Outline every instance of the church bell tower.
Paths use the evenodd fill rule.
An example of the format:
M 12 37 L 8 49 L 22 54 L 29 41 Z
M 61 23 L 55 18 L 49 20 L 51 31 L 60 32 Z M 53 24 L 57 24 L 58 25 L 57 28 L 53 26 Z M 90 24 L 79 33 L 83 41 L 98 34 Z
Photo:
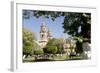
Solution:
M 47 37 L 46 27 L 45 23 L 42 23 L 41 27 L 40 28 L 40 41 L 39 42 L 42 49 L 45 45 L 46 45 L 48 40 Z
M 46 41 L 47 39 L 46 27 L 45 23 L 42 23 L 40 31 L 40 39 Z
M 48 29 L 47 36 L 48 39 L 52 39 L 52 33 L 50 29 Z

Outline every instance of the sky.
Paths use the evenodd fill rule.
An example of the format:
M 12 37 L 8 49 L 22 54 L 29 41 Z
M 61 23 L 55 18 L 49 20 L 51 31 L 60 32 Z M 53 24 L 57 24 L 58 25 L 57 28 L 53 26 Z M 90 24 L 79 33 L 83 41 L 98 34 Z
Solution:
M 49 28 L 50 29 L 52 33 L 52 36 L 55 38 L 61 38 L 63 35 L 64 38 L 68 38 L 70 36 L 66 33 L 62 33 L 64 32 L 64 29 L 62 27 L 63 25 L 62 24 L 64 19 L 65 18 L 61 16 L 55 19 L 55 21 L 52 21 L 51 18 L 47 19 L 49 18 L 45 18 L 41 16 L 42 17 L 37 18 L 33 16 L 32 16 L 28 19 L 23 19 L 22 23 L 23 27 L 33 32 L 35 32 L 36 36 L 39 41 L 40 37 L 40 25 L 41 27 L 42 23 L 45 23 L 47 32 Z

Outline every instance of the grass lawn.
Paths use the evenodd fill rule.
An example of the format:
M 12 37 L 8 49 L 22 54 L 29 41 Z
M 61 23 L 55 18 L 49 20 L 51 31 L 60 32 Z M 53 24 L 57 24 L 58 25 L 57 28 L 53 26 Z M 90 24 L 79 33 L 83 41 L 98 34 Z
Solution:
M 70 60 L 82 60 L 84 58 L 81 56 L 74 56 L 74 57 L 67 59 Z
M 23 62 L 34 62 L 35 60 L 35 58 L 33 57 L 29 57 L 24 59 L 23 58 Z
M 54 55 L 53 57 L 49 57 L 49 59 L 56 61 L 62 61 L 68 59 L 69 59 L 69 57 L 65 55 L 60 56 L 62 55 L 56 56 Z
M 42 58 L 43 59 L 36 59 L 36 61 L 34 57 L 30 57 L 23 59 L 23 62 L 37 62 L 50 61 L 61 61 L 74 60 L 82 60 L 84 58 L 81 56 L 74 56 L 70 58 L 70 57 L 65 55 L 64 53 L 61 57 L 61 55 L 55 56 L 57 55 L 53 55 L 51 58 L 51 56 L 46 59 Z

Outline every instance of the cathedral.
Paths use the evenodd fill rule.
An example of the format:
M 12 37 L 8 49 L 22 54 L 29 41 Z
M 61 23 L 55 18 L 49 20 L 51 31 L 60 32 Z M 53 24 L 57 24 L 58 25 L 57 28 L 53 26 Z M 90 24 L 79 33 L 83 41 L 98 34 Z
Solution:
M 48 40 L 53 38 L 52 35 L 52 31 L 51 33 L 50 29 L 46 30 L 46 26 L 45 23 L 42 23 L 41 27 L 40 28 L 40 38 L 39 43 L 41 47 L 41 48 L 45 47 L 46 43 L 47 45 Z
M 38 43 L 42 49 L 43 48 L 46 46 L 46 45 L 48 41 L 48 40 L 53 38 L 52 33 L 50 29 L 46 30 L 46 26 L 45 23 L 42 23 L 40 27 L 40 41 L 39 39 Z M 70 48 L 69 50 L 70 44 L 66 43 L 66 41 L 62 35 L 59 39 L 59 40 L 63 42 L 63 47 L 64 49 L 67 53 L 68 54 L 71 52 Z M 73 53 L 75 51 L 73 48 Z

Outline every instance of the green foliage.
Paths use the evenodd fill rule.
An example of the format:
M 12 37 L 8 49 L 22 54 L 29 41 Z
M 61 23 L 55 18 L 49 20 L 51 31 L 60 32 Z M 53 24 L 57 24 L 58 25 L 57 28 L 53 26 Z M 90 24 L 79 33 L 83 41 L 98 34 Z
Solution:
M 38 49 L 34 50 L 34 52 L 35 55 L 40 55 L 44 54 L 44 51 L 41 49 Z
M 30 55 L 34 54 L 34 53 L 31 46 L 29 46 L 23 45 L 23 56 L 25 54 L 26 55 Z
M 82 42 L 78 41 L 76 43 L 76 53 L 83 53 Z
M 50 39 L 47 44 L 49 46 L 54 46 L 63 45 L 65 43 L 67 43 L 65 42 L 67 41 L 62 38 L 58 38 L 60 39 L 52 38 L 54 39 Z
M 49 39 L 48 44 L 47 42 L 47 46 L 51 46 L 56 44 L 52 44 L 57 40 L 54 38 L 53 39 Z
M 71 35 L 73 36 L 87 38 L 89 43 L 91 41 L 90 37 L 91 39 L 91 14 L 89 13 L 68 13 L 67 17 L 66 15 L 63 23 L 63 27 L 65 31 L 66 32 Z
M 66 43 L 66 40 L 65 40 L 61 38 L 60 39 L 52 38 L 54 39 L 50 39 L 47 44 L 47 46 L 56 46 L 57 48 L 57 53 L 62 53 L 63 49 L 63 44 Z
M 74 40 L 76 40 L 76 45 L 75 49 L 76 53 L 81 53 L 79 54 L 83 53 L 83 49 L 82 45 L 84 40 L 85 40 L 85 38 L 79 37 L 74 37 Z
M 79 37 L 79 39 L 76 39 L 77 43 L 76 44 L 77 49 L 76 50 L 81 53 L 82 51 L 82 44 L 85 38 L 86 40 L 87 38 L 87 42 L 91 43 L 91 13 L 82 13 L 68 12 L 63 12 L 49 11 L 37 11 L 33 10 L 35 11 L 29 10 L 31 11 L 24 10 L 23 12 L 23 16 L 24 18 L 27 17 L 29 18 L 31 14 L 37 18 L 41 17 L 42 16 L 45 18 L 52 18 L 50 19 L 54 21 L 57 17 L 64 17 L 64 22 L 63 20 L 62 26 L 64 29 L 64 33 L 67 33 L 73 37 Z M 49 41 L 47 45 L 54 45 L 59 43 L 58 40 L 52 39 L 54 40 L 51 40 L 50 43 Z M 56 41 L 54 43 L 52 41 Z M 82 40 L 80 38 L 81 36 Z
M 33 42 L 33 40 L 36 40 L 36 36 L 34 32 L 32 32 L 25 28 L 22 29 L 23 35 L 23 40 L 27 40 L 31 42 Z
M 57 48 L 57 53 L 62 53 L 63 51 L 63 46 L 62 45 L 58 45 Z
M 57 47 L 55 46 L 46 46 L 44 49 L 43 47 L 44 53 L 52 54 L 56 54 L 57 52 Z
M 39 48 L 39 45 L 33 40 L 36 40 L 35 33 L 31 32 L 28 30 L 24 28 L 22 29 L 23 37 L 23 55 L 29 56 L 27 55 L 33 55 L 34 53 L 33 49 Z
M 74 36 L 78 36 L 76 37 L 82 36 L 83 38 L 87 38 L 89 42 L 91 41 L 90 37 L 91 39 L 91 14 L 89 13 L 82 13 L 68 12 L 63 12 L 49 11 L 37 11 L 33 10 L 35 11 L 30 10 L 26 11 L 28 10 L 23 10 L 23 16 L 24 18 L 28 16 L 29 18 L 31 15 L 31 14 L 37 18 L 42 17 L 40 16 L 44 16 L 44 18 L 50 18 L 50 16 L 53 21 L 58 17 L 62 17 L 60 16 L 64 17 L 64 20 L 62 24 L 63 24 L 64 31 L 66 34 L 66 32 L 71 35 Z

